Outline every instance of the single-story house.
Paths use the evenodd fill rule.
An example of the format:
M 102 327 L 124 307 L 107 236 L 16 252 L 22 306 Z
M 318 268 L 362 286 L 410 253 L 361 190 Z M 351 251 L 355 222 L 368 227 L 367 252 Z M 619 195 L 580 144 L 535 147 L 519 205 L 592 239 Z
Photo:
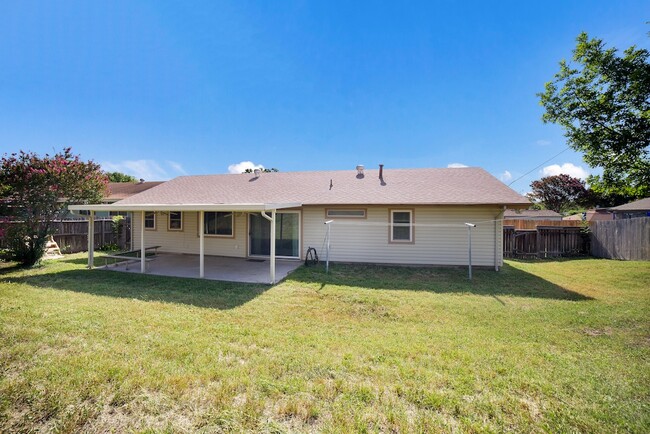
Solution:
M 650 217 L 650 198 L 645 198 L 615 207 L 609 208 L 609 211 L 613 213 L 615 220 L 621 219 L 625 219 L 641 217 Z
M 544 220 L 562 221 L 562 215 L 554 211 L 550 210 L 536 210 L 526 209 L 522 210 L 514 209 L 507 209 L 504 214 L 504 220 L 533 220 L 537 221 Z
M 468 223 L 477 225 L 472 230 L 472 265 L 499 268 L 502 264 L 502 217 L 507 208 L 528 208 L 530 202 L 481 168 L 404 169 L 382 169 L 367 170 L 358 165 L 357 170 L 229 174 L 192 176 L 181 176 L 112 204 L 72 206 L 76 210 L 101 211 L 129 211 L 134 213 L 134 245 L 142 251 L 141 272 L 146 272 L 144 253 L 148 246 L 159 246 L 161 252 L 198 255 L 199 269 L 198 277 L 205 277 L 204 256 L 209 255 L 243 258 L 269 258 L 271 282 L 275 282 L 275 258 L 303 260 L 309 248 L 315 248 L 321 258 L 328 254 L 331 261 L 389 264 L 467 265 L 468 258 Z M 89 243 L 89 267 L 93 266 L 92 243 Z

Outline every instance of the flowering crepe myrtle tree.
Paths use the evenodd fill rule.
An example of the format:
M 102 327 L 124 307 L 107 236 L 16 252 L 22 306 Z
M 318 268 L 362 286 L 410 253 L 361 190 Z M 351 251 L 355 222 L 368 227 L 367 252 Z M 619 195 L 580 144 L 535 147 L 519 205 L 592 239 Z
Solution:
M 84 162 L 76 155 L 72 154 L 71 148 L 66 148 L 52 156 L 48 154 L 42 157 L 32 152 L 21 151 L 2 157 L 0 168 L 0 215 L 13 221 L 6 227 L 4 235 L 8 242 L 11 257 L 27 266 L 32 265 L 39 261 L 43 255 L 48 235 L 52 235 L 52 222 L 62 217 L 70 203 L 99 203 L 106 192 L 108 179 L 97 164 L 92 161 Z

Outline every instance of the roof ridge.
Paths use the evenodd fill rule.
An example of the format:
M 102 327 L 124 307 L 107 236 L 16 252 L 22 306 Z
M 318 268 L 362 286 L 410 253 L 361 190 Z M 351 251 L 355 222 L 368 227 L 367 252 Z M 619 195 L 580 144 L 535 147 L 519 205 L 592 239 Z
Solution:
M 330 169 L 328 170 L 310 170 L 288 171 L 268 172 L 264 172 L 264 176 L 288 174 L 303 174 L 326 173 L 356 173 L 357 169 Z M 433 171 L 473 169 L 487 172 L 484 168 L 476 166 L 468 166 L 466 167 L 457 167 L 452 168 L 448 167 L 424 168 L 425 167 L 411 168 L 383 168 L 383 172 L 400 171 Z M 190 175 L 180 175 L 172 179 L 195 177 L 221 176 L 230 175 L 234 176 L 243 175 L 253 175 L 253 173 L 245 172 L 240 173 L 209 173 Z M 377 167 L 369 168 L 364 166 L 364 171 L 378 171 L 381 170 Z

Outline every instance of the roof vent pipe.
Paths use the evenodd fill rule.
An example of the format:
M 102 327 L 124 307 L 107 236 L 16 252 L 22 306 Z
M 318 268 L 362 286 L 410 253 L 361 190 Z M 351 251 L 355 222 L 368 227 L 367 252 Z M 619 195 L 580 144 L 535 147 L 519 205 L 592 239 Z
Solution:
M 259 177 L 260 177 L 261 173 L 262 173 L 261 169 L 257 168 L 255 168 L 254 171 L 253 171 L 256 178 Z
M 356 168 L 358 177 L 363 177 L 364 173 L 364 166 L 362 165 L 357 165 Z
M 383 179 L 383 166 L 384 166 L 383 164 L 379 164 L 379 179 Z

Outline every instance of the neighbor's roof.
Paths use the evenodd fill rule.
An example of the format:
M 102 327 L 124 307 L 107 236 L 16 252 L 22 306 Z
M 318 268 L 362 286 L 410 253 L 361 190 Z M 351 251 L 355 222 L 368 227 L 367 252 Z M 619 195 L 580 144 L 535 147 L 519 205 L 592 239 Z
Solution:
M 624 212 L 635 211 L 645 211 L 650 210 L 650 198 L 645 198 L 639 200 L 622 205 L 615 207 L 609 208 L 609 210 L 614 211 L 620 211 Z
M 508 187 L 481 168 L 445 168 L 441 169 L 384 169 L 382 181 L 378 176 L 378 170 L 366 170 L 363 177 L 358 177 L 356 170 L 340 171 L 287 172 L 264 173 L 258 177 L 253 174 L 231 174 L 188 176 L 181 176 L 119 202 L 115 206 L 175 205 L 188 204 L 198 205 L 290 203 L 308 205 L 359 205 L 363 204 L 400 205 L 422 205 L 426 204 L 469 205 L 497 204 L 512 207 L 526 207 L 531 204 L 527 199 Z
M 135 183 L 129 182 L 110 182 L 108 185 L 108 195 L 104 197 L 104 201 L 113 202 L 121 200 L 162 184 L 165 181 L 156 181 L 154 182 L 139 182 Z
M 504 219 L 514 219 L 539 218 L 546 217 L 550 218 L 552 217 L 556 218 L 561 216 L 560 214 L 554 211 L 550 210 L 519 210 L 509 209 L 504 212 Z
M 592 210 L 587 210 L 585 218 L 587 222 L 596 221 L 609 221 L 613 220 L 613 214 L 605 210 L 599 209 Z M 563 218 L 563 220 L 582 220 L 583 213 L 578 213 Z

